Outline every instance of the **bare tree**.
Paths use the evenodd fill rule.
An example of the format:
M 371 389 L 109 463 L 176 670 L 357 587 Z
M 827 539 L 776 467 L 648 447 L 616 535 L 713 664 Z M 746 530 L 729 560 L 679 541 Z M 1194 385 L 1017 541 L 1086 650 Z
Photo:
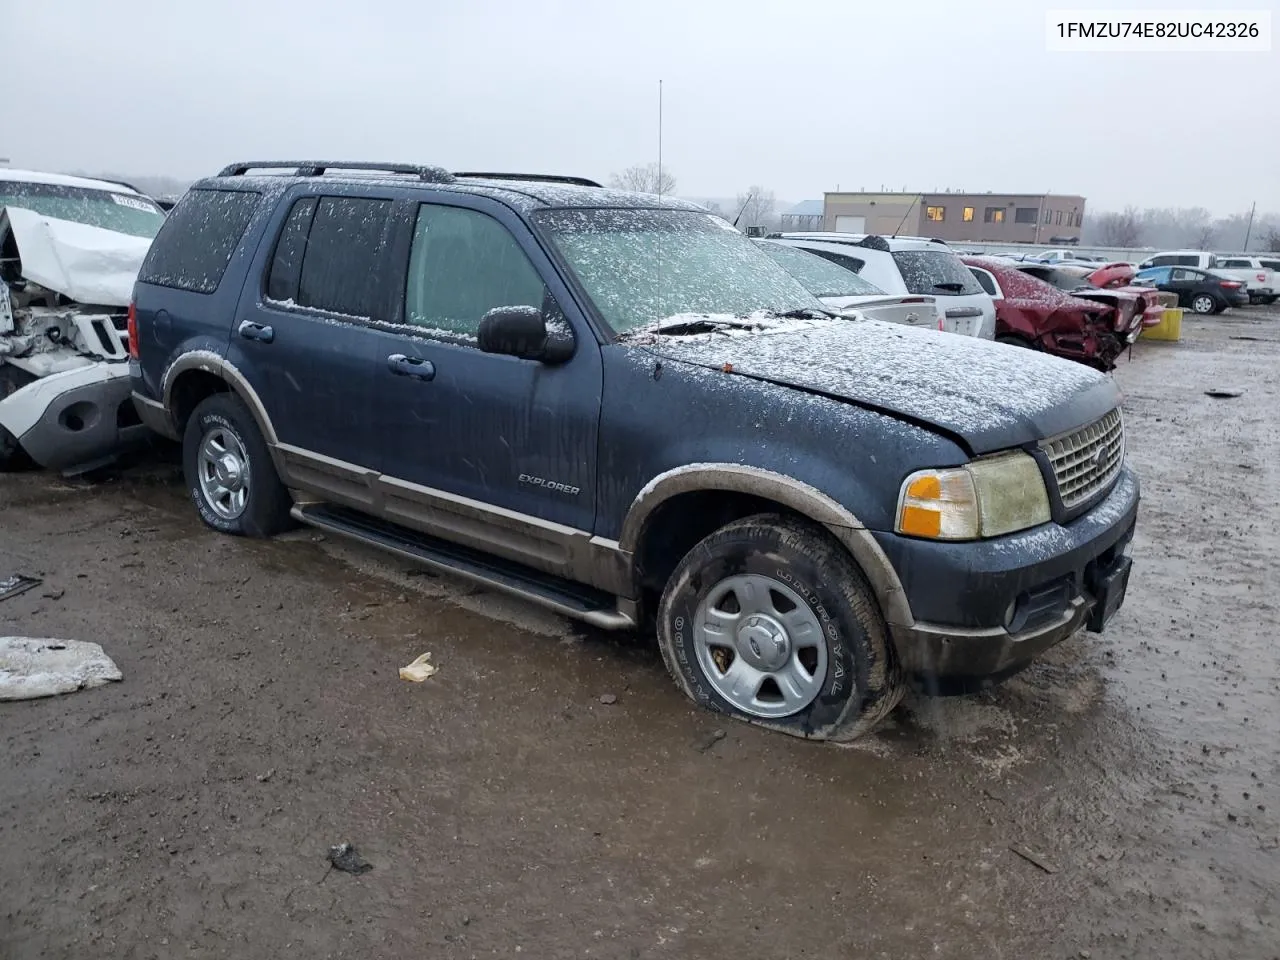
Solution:
M 1261 241 L 1264 247 L 1267 251 L 1280 253 L 1280 228 L 1275 227 L 1271 227 L 1261 237 Z
M 1194 235 L 1194 249 L 1203 250 L 1207 250 L 1212 245 L 1216 232 L 1214 224 L 1210 222 L 1202 224 L 1197 230 Z
M 611 176 L 609 182 L 611 186 L 624 190 L 665 195 L 671 195 L 676 187 L 676 178 L 664 167 L 660 173 L 657 163 L 633 166 Z
M 751 185 L 746 192 L 737 195 L 735 215 L 738 219 L 738 226 L 744 230 L 748 227 L 757 226 L 763 227 L 767 230 L 774 230 L 781 222 L 776 213 L 776 198 L 773 191 L 758 185 Z
M 1135 207 L 1129 206 L 1121 213 L 1114 212 L 1101 214 L 1097 219 L 1097 232 L 1104 245 L 1116 247 L 1135 247 L 1139 245 L 1142 235 L 1142 219 Z

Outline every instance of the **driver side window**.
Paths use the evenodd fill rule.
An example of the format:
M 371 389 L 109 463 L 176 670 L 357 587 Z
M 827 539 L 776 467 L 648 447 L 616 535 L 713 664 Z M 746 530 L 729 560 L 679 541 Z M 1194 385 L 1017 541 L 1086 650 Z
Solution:
M 494 307 L 529 306 L 542 310 L 546 291 L 541 278 L 506 227 L 489 215 L 466 208 L 423 203 L 419 209 L 411 248 L 405 299 L 405 323 L 474 341 L 481 318 Z

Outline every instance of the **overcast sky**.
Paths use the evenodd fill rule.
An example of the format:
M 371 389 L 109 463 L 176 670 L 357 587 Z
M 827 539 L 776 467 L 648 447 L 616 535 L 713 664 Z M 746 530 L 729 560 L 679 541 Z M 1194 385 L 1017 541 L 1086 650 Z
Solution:
M 952 189 L 1083 194 L 1094 211 L 1125 205 L 1205 206 L 1222 215 L 1249 207 L 1280 212 L 1280 54 L 1050 54 L 1045 51 L 1044 11 L 1069 4 L 1033 0 L 645 0 L 455 0 L 306 0 L 160 0 L 0 0 L 6 96 L 0 98 L 0 153 L 18 167 L 198 177 L 236 159 L 350 158 L 431 162 L 450 167 L 570 173 L 598 178 L 657 156 L 657 80 L 665 90 L 664 160 L 685 196 L 730 196 L 755 182 L 794 202 L 837 189 Z M 1279 0 L 1200 1 L 1194 7 L 1271 9 L 1277 29 Z M 1176 1 L 1121 0 L 1113 8 L 1171 7 Z

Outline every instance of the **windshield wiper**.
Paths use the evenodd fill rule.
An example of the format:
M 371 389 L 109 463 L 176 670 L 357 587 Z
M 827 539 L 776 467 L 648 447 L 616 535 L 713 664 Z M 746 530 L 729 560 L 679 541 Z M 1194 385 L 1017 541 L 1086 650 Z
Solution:
M 768 315 L 773 318 L 794 319 L 806 319 L 835 318 L 840 315 L 833 311 L 822 309 L 805 307 L 786 311 L 769 311 Z
M 686 317 L 659 323 L 635 332 L 642 332 L 646 329 L 650 332 L 676 336 L 712 332 L 726 328 L 743 329 L 752 329 L 758 326 L 758 322 L 745 318 L 709 317 Z

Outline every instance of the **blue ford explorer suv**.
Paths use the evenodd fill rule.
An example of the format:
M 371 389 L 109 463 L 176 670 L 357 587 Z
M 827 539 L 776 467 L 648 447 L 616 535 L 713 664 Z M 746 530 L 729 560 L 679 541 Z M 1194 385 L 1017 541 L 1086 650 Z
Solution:
M 195 185 L 171 213 L 145 260 L 135 291 L 132 374 L 135 401 L 148 425 L 182 442 L 189 494 L 207 525 L 228 534 L 269 536 L 296 521 L 358 539 L 609 629 L 652 623 L 676 684 L 699 705 L 798 736 L 848 740 L 891 710 L 909 677 L 975 686 L 1005 677 L 1082 627 L 1100 631 L 1124 599 L 1140 485 L 1127 466 L 1118 391 L 1110 380 L 1075 363 L 970 338 L 834 315 L 728 223 L 687 202 L 605 189 L 578 178 L 469 173 L 406 165 L 272 163 L 235 165 Z

